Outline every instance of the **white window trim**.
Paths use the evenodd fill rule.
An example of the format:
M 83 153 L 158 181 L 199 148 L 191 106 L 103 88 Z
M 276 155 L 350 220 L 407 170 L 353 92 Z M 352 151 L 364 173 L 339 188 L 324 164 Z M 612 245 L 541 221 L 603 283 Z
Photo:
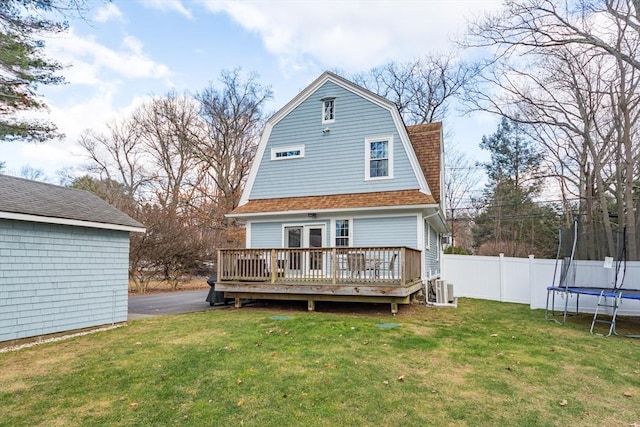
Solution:
M 286 248 L 286 229 L 290 227 L 300 227 L 303 229 L 301 239 L 302 248 L 308 248 L 309 242 L 307 231 L 310 228 L 322 228 L 323 244 L 323 248 L 327 248 L 327 236 L 326 223 L 322 222 L 314 222 L 306 223 L 302 222 L 300 223 L 282 223 L 281 229 L 282 241 L 282 248 Z
M 365 181 L 373 181 L 393 179 L 394 172 L 393 147 L 393 136 L 387 136 L 383 137 L 365 138 Z M 376 141 L 388 141 L 388 175 L 383 177 L 371 177 L 370 174 L 371 147 L 371 143 Z
M 331 234 L 331 239 L 330 243 L 333 247 L 337 247 L 336 242 L 337 238 L 335 234 L 336 230 L 336 221 L 341 220 L 349 220 L 349 233 L 348 240 L 349 238 L 349 243 L 347 247 L 353 247 L 353 225 L 354 227 L 353 221 L 353 217 L 340 217 L 332 218 L 330 222 Z
M 426 238 L 425 245 L 425 249 L 427 250 L 431 250 L 431 228 L 430 224 L 426 221 L 425 222 Z
M 321 110 L 322 124 L 327 124 L 334 123 L 335 121 L 336 113 L 336 109 L 335 111 L 336 105 L 335 98 L 324 98 L 320 101 L 322 101 L 321 106 Z M 325 109 L 324 105 L 326 101 L 332 101 L 333 103 L 333 118 L 328 120 L 325 120 Z
M 276 160 L 278 161 L 283 160 L 287 160 L 301 158 L 305 156 L 305 145 L 296 145 L 298 146 L 276 147 L 271 149 L 271 160 Z M 288 152 L 291 151 L 300 151 L 299 155 L 290 156 L 282 157 L 277 157 L 275 153 L 284 152 Z

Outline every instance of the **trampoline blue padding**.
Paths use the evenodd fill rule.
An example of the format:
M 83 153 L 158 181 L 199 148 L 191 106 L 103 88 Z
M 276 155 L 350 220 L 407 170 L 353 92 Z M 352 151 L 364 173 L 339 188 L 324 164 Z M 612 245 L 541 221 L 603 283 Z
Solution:
M 546 289 L 549 291 L 562 292 L 573 294 L 600 296 L 613 298 L 618 297 L 625 299 L 640 300 L 640 290 L 604 288 L 590 287 L 574 287 L 550 286 Z

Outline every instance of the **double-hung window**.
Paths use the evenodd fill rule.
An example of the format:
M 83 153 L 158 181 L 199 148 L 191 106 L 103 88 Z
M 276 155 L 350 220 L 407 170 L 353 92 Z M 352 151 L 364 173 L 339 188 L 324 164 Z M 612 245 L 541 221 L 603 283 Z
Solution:
M 346 219 L 341 220 L 335 220 L 335 247 L 346 247 L 350 246 L 349 239 L 350 241 L 350 222 Z
M 387 179 L 393 177 L 393 137 L 386 137 L 384 138 L 369 138 L 365 140 L 365 180 Z
M 329 123 L 333 123 L 335 120 L 335 98 L 326 98 L 322 100 L 322 124 Z

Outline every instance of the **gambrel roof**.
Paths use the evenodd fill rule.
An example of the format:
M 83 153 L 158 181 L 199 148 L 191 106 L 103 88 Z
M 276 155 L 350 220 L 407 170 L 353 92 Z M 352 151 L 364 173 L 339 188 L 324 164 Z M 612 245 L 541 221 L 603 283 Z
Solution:
M 229 216 L 248 216 L 253 213 L 257 214 L 352 209 L 367 209 L 377 207 L 441 207 L 440 191 L 442 184 L 442 123 L 432 123 L 406 127 L 394 103 L 347 80 L 331 72 L 325 72 L 268 120 L 263 134 L 239 205 Z M 389 111 L 400 137 L 400 141 L 408 157 L 410 166 L 418 183 L 418 188 L 408 190 L 343 194 L 333 194 L 298 197 L 251 199 L 251 193 L 273 126 L 285 117 L 324 84 L 329 81 Z
M 80 226 L 127 231 L 144 232 L 144 225 L 133 219 L 97 196 L 86 191 L 68 188 L 4 175 L 0 175 L 0 219 L 9 219 Z

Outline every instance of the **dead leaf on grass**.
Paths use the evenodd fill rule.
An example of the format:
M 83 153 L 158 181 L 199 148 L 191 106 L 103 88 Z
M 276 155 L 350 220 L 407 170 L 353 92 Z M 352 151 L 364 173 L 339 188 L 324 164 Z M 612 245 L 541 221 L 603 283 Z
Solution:
M 633 393 L 629 391 L 626 391 L 622 394 L 626 397 L 633 397 Z
M 491 337 L 498 337 L 498 334 L 496 333 L 492 334 L 491 333 Z
M 242 380 L 239 378 L 236 379 L 236 384 L 239 385 L 242 383 Z
M 240 407 L 242 407 L 244 404 L 243 400 L 241 399 L 237 402 L 237 406 Z
M 384 379 L 383 384 L 388 385 L 389 385 L 389 381 L 385 380 Z
M 560 402 L 560 406 L 566 406 L 568 405 L 568 401 L 565 399 L 564 399 Z
M 401 375 L 396 379 L 399 381 L 404 381 L 405 377 L 404 373 L 403 375 Z
M 138 403 L 134 403 L 136 402 L 132 403 L 131 402 L 130 407 L 134 410 L 136 410 L 138 407 Z

